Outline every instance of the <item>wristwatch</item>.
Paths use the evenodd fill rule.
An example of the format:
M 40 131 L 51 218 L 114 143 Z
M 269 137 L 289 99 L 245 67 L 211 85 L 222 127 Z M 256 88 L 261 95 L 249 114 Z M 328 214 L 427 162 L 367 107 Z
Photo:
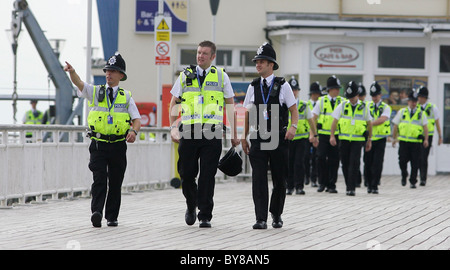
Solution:
M 132 129 L 128 130 L 131 131 L 135 133 L 137 136 L 138 132 L 136 130 Z
M 293 128 L 297 129 L 297 125 L 295 124 L 291 124 L 291 127 L 295 127 Z

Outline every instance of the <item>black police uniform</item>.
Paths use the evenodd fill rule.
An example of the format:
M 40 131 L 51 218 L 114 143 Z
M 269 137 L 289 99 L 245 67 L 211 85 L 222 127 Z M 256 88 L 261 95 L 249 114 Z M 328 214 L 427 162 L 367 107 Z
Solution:
M 308 141 L 307 146 L 305 161 L 305 186 L 311 182 L 311 187 L 317 187 L 318 170 L 317 163 L 317 148 L 312 145 L 314 144 Z M 314 93 L 321 94 L 321 85 L 317 82 L 315 82 L 310 85 L 310 95 Z M 318 101 L 308 101 L 308 107 L 310 103 L 311 105 L 310 109 L 312 110 Z

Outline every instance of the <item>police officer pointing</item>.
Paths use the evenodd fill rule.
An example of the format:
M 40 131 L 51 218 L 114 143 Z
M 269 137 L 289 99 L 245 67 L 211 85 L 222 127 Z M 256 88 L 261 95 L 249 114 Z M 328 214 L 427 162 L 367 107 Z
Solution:
M 140 115 L 135 103 L 131 96 L 131 92 L 119 87 L 119 82 L 127 79 L 125 62 L 120 54 L 117 53 L 109 58 L 103 70 L 106 76 L 106 85 L 91 85 L 82 81 L 71 65 L 66 62 L 65 71 L 69 72 L 71 80 L 78 87 L 77 96 L 86 98 L 89 102 L 90 111 L 88 117 L 88 123 L 90 130 L 91 143 L 89 148 L 90 156 L 89 168 L 93 173 L 91 210 L 92 212 L 91 221 L 94 227 L 100 227 L 103 216 L 103 210 L 105 206 L 105 216 L 108 226 L 117 226 L 121 199 L 121 188 L 127 164 L 126 153 L 127 147 L 126 142 L 133 143 L 140 128 Z

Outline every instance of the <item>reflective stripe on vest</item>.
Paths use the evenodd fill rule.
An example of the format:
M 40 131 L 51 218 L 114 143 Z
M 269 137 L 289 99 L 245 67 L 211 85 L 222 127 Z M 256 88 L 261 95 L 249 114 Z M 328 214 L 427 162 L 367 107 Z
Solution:
M 342 109 L 340 118 L 338 122 L 339 128 L 339 140 L 358 141 L 365 141 L 364 133 L 367 125 L 366 120 L 368 109 L 365 105 L 365 103 L 358 104 L 353 112 L 351 103 L 348 101 L 344 101 L 342 105 Z
M 390 119 L 388 118 L 385 122 L 381 124 L 376 126 L 372 126 L 372 139 L 373 141 L 380 140 L 389 136 L 390 136 L 391 132 Z M 381 102 L 381 104 L 378 108 L 377 112 L 375 114 L 375 105 L 373 101 L 370 101 L 368 106 L 371 114 L 373 118 L 373 122 L 378 119 L 386 108 L 390 108 L 390 106 L 383 102 Z
M 418 106 L 423 112 L 427 117 L 428 122 L 427 126 L 428 128 L 428 132 L 429 136 L 433 136 L 434 135 L 435 125 L 435 120 L 434 109 L 435 105 L 430 103 L 427 103 L 427 106 L 423 109 L 421 105 L 419 103 Z
M 398 128 L 399 135 L 398 138 L 400 141 L 420 143 L 422 142 L 422 139 L 419 139 L 419 136 L 423 134 L 423 128 L 421 118 L 423 113 L 418 108 L 411 119 L 410 114 L 408 108 L 404 108 L 399 112 L 402 116 Z
M 306 112 L 308 104 L 305 102 L 301 100 L 299 100 L 298 105 L 297 107 L 299 116 L 297 126 L 296 132 L 294 136 L 293 140 L 297 140 L 310 137 L 309 136 L 309 129 L 310 129 L 308 121 L 306 118 Z M 291 120 L 290 113 L 289 111 L 289 116 L 288 129 L 289 129 L 291 125 Z
M 333 109 L 331 105 L 331 101 L 328 99 L 328 95 L 326 96 L 320 97 L 318 101 L 320 106 L 320 114 L 318 119 L 318 123 L 322 124 L 322 128 L 317 132 L 320 134 L 330 135 L 331 133 L 331 126 L 334 118 L 331 115 L 334 109 Z M 343 103 L 343 99 L 341 96 L 337 96 L 336 99 L 334 108 L 336 108 L 342 101 Z M 338 133 L 338 130 L 336 130 L 335 135 L 339 134 Z

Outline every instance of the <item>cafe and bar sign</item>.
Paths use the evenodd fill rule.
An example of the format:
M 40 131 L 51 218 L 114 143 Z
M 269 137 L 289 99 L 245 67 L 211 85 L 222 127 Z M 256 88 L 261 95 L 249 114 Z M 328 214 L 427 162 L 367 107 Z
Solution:
M 329 43 L 311 43 L 310 58 L 310 69 L 315 70 L 363 70 L 363 44 L 351 44 Z

